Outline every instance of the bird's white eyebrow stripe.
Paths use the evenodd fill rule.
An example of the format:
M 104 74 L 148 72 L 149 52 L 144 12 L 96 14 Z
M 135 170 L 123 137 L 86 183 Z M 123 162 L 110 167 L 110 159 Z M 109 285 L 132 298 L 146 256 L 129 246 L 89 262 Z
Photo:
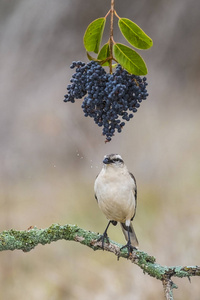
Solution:
M 114 158 L 110 160 L 114 162 L 117 161 L 122 162 L 123 164 L 123 160 L 120 158 Z

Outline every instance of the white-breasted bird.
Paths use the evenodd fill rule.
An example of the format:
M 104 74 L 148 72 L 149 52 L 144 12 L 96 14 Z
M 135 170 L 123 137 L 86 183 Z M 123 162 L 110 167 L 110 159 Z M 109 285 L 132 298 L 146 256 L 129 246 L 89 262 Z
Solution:
M 131 222 L 135 216 L 137 203 L 137 189 L 135 177 L 128 170 L 122 158 L 119 154 L 109 154 L 104 157 L 103 163 L 103 167 L 99 174 L 96 178 L 94 185 L 95 197 L 97 200 L 99 207 L 105 215 L 109 221 L 109 222 L 103 234 L 99 240 L 102 240 L 102 248 L 104 248 L 104 240 L 108 241 L 107 231 L 110 224 L 116 225 L 119 221 L 127 243 L 127 244 L 121 248 L 127 248 L 129 253 L 132 252 L 133 249 L 138 247 L 138 241 Z

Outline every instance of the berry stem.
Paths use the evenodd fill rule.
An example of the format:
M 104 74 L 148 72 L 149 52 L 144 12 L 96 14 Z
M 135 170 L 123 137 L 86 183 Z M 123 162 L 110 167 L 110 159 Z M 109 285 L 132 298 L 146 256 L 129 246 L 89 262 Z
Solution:
M 111 19 L 110 22 L 110 36 L 109 40 L 110 52 L 110 56 L 113 57 L 113 27 L 114 11 L 114 0 L 111 0 L 111 4 L 110 15 Z M 112 58 L 109 62 L 110 72 L 111 75 L 112 73 Z

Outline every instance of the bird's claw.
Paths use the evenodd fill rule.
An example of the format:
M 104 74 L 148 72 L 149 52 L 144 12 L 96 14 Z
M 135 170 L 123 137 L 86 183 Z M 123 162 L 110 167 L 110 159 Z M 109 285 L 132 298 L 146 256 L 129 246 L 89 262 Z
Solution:
M 132 254 L 133 250 L 136 250 L 137 248 L 133 246 L 132 245 L 130 241 L 128 241 L 126 245 L 123 246 L 119 249 L 121 250 L 125 248 L 127 248 L 129 256 Z
M 106 241 L 109 245 L 109 240 L 108 236 L 106 232 L 104 232 L 97 240 L 97 242 L 102 241 L 102 248 L 104 251 L 104 247 L 105 239 Z

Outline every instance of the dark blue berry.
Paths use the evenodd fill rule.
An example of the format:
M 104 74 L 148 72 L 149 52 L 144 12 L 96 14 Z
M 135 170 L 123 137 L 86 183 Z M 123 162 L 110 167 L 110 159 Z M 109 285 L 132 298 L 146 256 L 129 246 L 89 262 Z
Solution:
M 80 61 L 74 62 L 71 64 L 70 68 L 75 69 L 75 73 L 70 81 L 72 83 L 66 87 L 68 92 L 65 96 L 64 102 L 75 102 L 75 99 L 79 99 L 84 98 L 82 105 L 83 112 L 86 117 L 89 116 L 93 118 L 96 124 L 102 128 L 102 134 L 106 136 L 106 142 L 110 141 L 116 130 L 119 133 L 125 125 L 125 122 L 121 120 L 129 121 L 134 116 L 133 113 L 137 112 L 137 107 L 139 109 L 141 101 L 146 99 L 148 95 L 146 87 L 148 85 L 146 77 L 135 76 L 130 74 L 119 65 L 117 66 L 115 72 L 112 74 L 108 74 L 97 62 L 92 61 L 87 64 Z M 128 111 L 134 112 L 129 114 Z

